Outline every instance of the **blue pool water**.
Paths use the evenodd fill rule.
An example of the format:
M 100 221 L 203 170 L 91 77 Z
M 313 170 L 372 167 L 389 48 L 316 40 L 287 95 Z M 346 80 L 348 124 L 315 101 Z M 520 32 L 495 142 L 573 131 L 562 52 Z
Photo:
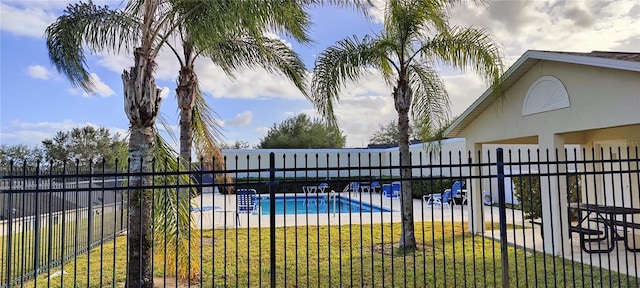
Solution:
M 334 201 L 333 196 L 329 202 L 327 195 L 319 195 L 317 196 L 300 197 L 286 196 L 276 196 L 275 201 L 276 202 L 275 213 L 277 215 L 306 214 L 330 214 L 334 213 Z M 390 210 L 342 197 L 338 196 L 335 199 L 335 207 L 336 213 L 348 213 L 371 212 L 390 212 Z M 259 198 L 259 205 L 263 215 L 270 215 L 270 200 L 269 196 L 264 196 Z

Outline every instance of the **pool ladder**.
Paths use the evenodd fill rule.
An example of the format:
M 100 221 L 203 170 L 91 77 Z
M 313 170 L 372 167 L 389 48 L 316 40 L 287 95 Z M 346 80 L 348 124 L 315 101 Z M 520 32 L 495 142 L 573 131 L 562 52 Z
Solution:
M 329 198 L 328 199 L 330 203 L 333 196 L 333 217 L 337 216 L 336 215 L 336 203 L 337 193 L 333 190 L 331 190 L 329 194 Z

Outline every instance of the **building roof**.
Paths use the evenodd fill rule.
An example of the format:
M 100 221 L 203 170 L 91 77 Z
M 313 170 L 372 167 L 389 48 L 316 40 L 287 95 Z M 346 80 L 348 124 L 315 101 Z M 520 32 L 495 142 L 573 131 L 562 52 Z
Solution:
M 623 70 L 640 72 L 640 53 L 634 52 L 613 52 L 603 51 L 581 52 L 570 52 L 527 50 L 503 75 L 502 88 L 505 92 L 536 64 L 541 61 L 551 61 Z M 467 127 L 470 123 L 493 103 L 497 99 L 499 95 L 489 88 L 460 115 L 445 132 L 445 137 L 450 138 L 459 137 L 459 133 Z
M 586 53 L 580 52 L 565 52 L 543 51 L 539 51 L 541 52 L 558 53 L 572 55 L 582 56 L 595 57 L 613 59 L 631 61 L 640 62 L 640 53 L 628 52 L 604 51 L 594 51 Z

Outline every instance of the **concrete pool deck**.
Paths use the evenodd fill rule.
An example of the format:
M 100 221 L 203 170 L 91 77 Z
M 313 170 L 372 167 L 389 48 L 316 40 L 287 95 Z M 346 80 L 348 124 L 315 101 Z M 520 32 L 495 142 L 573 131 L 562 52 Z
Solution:
M 276 215 L 276 227 L 291 226 L 322 225 L 376 224 L 381 223 L 401 223 L 400 200 L 383 197 L 378 193 L 336 193 L 336 195 L 391 210 L 393 212 L 366 212 L 319 214 Z M 236 205 L 236 195 L 210 194 L 204 194 L 191 199 L 192 206 L 196 207 L 217 206 L 217 209 L 200 212 L 196 211 L 192 212 L 196 222 L 196 227 L 204 229 L 210 229 L 228 227 L 236 227 L 237 222 L 235 218 Z M 414 198 L 414 220 L 420 222 L 429 222 L 433 221 L 456 222 L 467 221 L 469 212 L 466 205 L 454 205 L 450 207 L 428 207 L 425 202 Z M 269 227 L 270 216 L 256 212 L 252 214 L 239 213 L 240 227 Z M 527 221 L 523 221 L 521 211 L 508 209 L 507 214 L 507 222 L 525 226 L 530 225 Z M 484 207 L 485 221 L 498 222 L 498 209 L 494 207 Z M 304 197 L 305 193 L 295 194 L 299 197 Z M 294 194 L 287 194 L 288 197 L 293 197 Z M 278 197 L 285 194 L 277 194 Z M 324 193 L 319 195 L 328 195 Z

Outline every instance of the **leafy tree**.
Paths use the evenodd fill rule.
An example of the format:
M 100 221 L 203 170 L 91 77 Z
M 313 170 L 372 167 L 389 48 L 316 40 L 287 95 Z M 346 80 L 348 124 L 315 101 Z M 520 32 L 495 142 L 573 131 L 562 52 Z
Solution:
M 341 148 L 345 146 L 346 138 L 337 126 L 328 126 L 322 120 L 316 119 L 311 120 L 306 114 L 300 114 L 290 118 L 277 125 L 275 124 L 270 128 L 266 136 L 258 143 L 258 148 L 267 149 L 281 149 L 304 148 L 308 149 L 321 148 Z
M 316 61 L 312 85 L 312 100 L 318 112 L 333 125 L 337 123 L 333 110 L 340 96 L 340 91 L 344 86 L 345 81 L 356 81 L 371 68 L 379 70 L 387 82 L 394 87 L 392 94 L 395 108 L 398 113 L 398 140 L 400 155 L 401 173 L 403 179 L 411 179 L 409 144 L 409 114 L 412 114 L 413 121 L 423 140 L 447 120 L 449 111 L 449 99 L 442 80 L 435 68 L 435 63 L 448 64 L 461 69 L 470 68 L 498 88 L 502 65 L 499 48 L 485 31 L 480 29 L 451 26 L 448 22 L 448 14 L 450 7 L 462 1 L 438 0 L 387 0 L 384 15 L 384 29 L 377 34 L 359 39 L 355 36 L 341 40 L 321 53 Z M 410 181 L 403 181 L 401 197 L 402 217 L 402 234 L 400 238 L 399 246 L 404 249 L 416 249 L 414 227 L 412 193 Z
M 398 126 L 394 120 L 386 124 L 380 124 L 378 130 L 373 133 L 369 140 L 369 144 L 398 144 L 399 135 Z M 414 135 L 413 131 L 414 131 L 413 127 L 409 124 L 409 133 L 415 140 L 417 135 Z
M 248 149 L 250 148 L 250 144 L 248 142 L 239 140 L 234 141 L 236 142 L 230 143 L 224 143 L 221 145 L 221 149 Z
M 11 145 L 2 144 L 0 147 L 0 167 L 4 168 L 8 168 L 8 166 L 13 160 L 13 168 L 22 168 L 23 165 L 26 164 L 26 166 L 36 166 L 40 162 L 44 161 L 45 157 L 44 150 L 40 147 L 31 147 L 23 144 Z
M 116 159 L 126 165 L 127 152 L 127 147 L 128 141 L 116 133 L 112 135 L 107 128 L 95 128 L 91 126 L 80 127 L 67 131 L 60 131 L 51 139 L 46 139 L 42 141 L 47 161 L 51 161 L 54 165 L 59 165 L 66 161 L 71 166 L 77 160 L 81 168 L 87 168 L 95 163 L 101 163 L 104 159 L 105 169 L 115 169 Z

